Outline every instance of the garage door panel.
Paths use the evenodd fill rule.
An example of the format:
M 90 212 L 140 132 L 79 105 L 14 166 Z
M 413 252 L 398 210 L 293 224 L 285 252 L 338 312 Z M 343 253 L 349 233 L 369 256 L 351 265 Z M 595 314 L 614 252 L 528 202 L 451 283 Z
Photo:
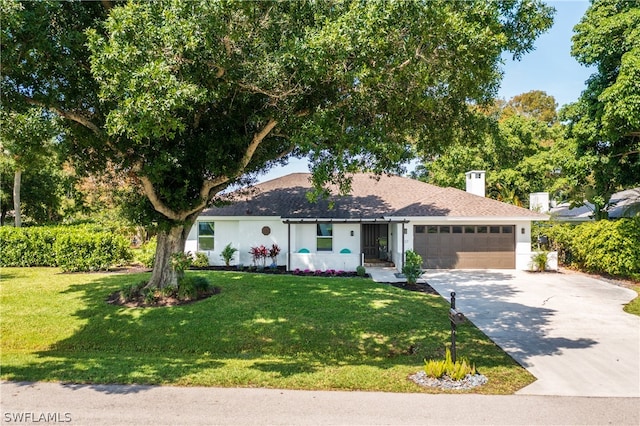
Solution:
M 487 269 L 491 268 L 504 269 L 510 269 L 515 268 L 515 237 L 513 225 L 486 226 L 476 225 L 466 225 L 462 226 L 414 226 L 414 250 L 423 257 L 423 267 L 430 269 Z

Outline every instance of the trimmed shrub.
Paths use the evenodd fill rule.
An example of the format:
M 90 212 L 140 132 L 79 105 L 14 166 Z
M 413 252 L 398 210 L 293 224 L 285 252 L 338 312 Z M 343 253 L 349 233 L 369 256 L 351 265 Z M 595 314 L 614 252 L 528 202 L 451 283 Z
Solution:
M 573 266 L 584 271 L 623 276 L 628 276 L 640 273 L 640 218 L 627 218 L 614 221 L 604 220 L 579 224 L 574 226 L 567 224 L 554 224 L 550 226 L 540 227 L 539 233 L 548 236 L 551 249 L 558 251 L 559 259 L 563 264 Z
M 53 245 L 57 237 L 66 230 L 62 227 L 40 227 L 16 228 L 7 226 L 0 228 L 0 266 L 8 267 L 57 266 Z
M 23 228 L 0 227 L 0 266 L 9 267 L 58 266 L 65 271 L 84 271 L 101 270 L 131 260 L 131 254 L 128 240 L 124 237 L 108 232 L 98 231 L 96 226 L 87 225 L 73 226 L 32 227 Z
M 614 275 L 626 276 L 640 272 L 640 217 L 631 219 L 622 219 L 615 221 L 608 221 L 604 220 L 582 224 L 576 227 L 572 240 L 572 262 L 576 264 L 582 269 L 592 272 L 602 272 Z
M 157 241 L 156 237 L 152 237 L 149 241 L 144 242 L 140 247 L 134 251 L 134 260 L 142 265 L 147 268 L 152 268 L 154 264 L 155 260 L 155 256 L 157 245 Z
M 58 266 L 65 272 L 90 271 L 105 270 L 114 265 L 125 263 L 132 259 L 129 243 L 124 237 L 105 232 L 93 233 L 82 231 L 77 231 L 72 233 L 63 234 L 58 237 L 55 242 L 53 248 Z

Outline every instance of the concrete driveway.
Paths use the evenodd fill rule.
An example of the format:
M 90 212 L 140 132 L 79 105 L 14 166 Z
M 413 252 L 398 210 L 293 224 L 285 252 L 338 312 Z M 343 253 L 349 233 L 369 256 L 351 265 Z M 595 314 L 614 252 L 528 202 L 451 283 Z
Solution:
M 511 270 L 429 270 L 421 277 L 449 301 L 451 290 L 456 292 L 456 306 L 481 330 L 539 380 L 519 391 L 519 394 L 540 395 L 640 397 L 640 317 L 625 313 L 621 308 L 637 296 L 634 291 L 577 273 L 535 273 Z

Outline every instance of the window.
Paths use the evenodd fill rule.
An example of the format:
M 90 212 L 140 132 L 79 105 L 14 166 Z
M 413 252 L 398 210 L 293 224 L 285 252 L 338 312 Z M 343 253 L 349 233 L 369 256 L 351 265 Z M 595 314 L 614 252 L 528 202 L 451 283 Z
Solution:
M 317 223 L 317 251 L 332 251 L 332 223 Z
M 491 226 L 490 229 L 490 233 L 495 234 L 499 234 L 500 232 L 500 227 L 498 226 Z
M 473 226 L 465 226 L 465 232 L 466 234 L 470 234 L 475 233 L 475 227 Z
M 428 226 L 427 231 L 430 234 L 434 234 L 438 232 L 438 227 L 436 226 Z
M 425 233 L 425 226 L 415 226 L 415 233 L 420 234 Z
M 502 233 L 505 234 L 510 233 L 508 234 L 513 233 L 513 227 L 511 226 L 503 226 L 502 229 Z
M 204 221 L 200 221 L 198 224 L 198 251 L 209 251 L 214 250 L 214 222 Z
M 460 226 L 452 226 L 452 233 L 457 234 L 461 234 L 462 232 L 462 227 Z
M 442 233 L 450 233 L 450 226 L 440 226 L 439 228 L 439 232 Z
M 488 229 L 487 228 L 486 226 L 478 226 L 477 229 L 477 233 L 486 234 Z

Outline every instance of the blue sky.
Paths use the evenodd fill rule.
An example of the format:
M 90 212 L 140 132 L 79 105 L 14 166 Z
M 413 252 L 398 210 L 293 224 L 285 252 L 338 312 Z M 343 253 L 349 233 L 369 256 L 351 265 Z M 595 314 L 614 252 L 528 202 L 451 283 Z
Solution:
M 516 95 L 533 90 L 542 90 L 555 97 L 559 107 L 577 100 L 585 86 L 585 82 L 593 71 L 579 64 L 571 55 L 571 38 L 573 34 L 573 28 L 580 20 L 590 5 L 589 1 L 546 1 L 556 9 L 553 27 L 537 39 L 535 45 L 537 49 L 528 53 L 518 63 L 509 59 L 505 61 L 503 81 L 498 96 L 507 100 Z
M 520 61 L 513 61 L 510 56 L 505 55 L 504 74 L 498 97 L 507 100 L 516 95 L 535 90 L 541 90 L 555 97 L 559 107 L 577 100 L 585 86 L 585 82 L 593 71 L 579 64 L 571 55 L 571 38 L 573 34 L 573 27 L 580 21 L 591 2 L 584 0 L 560 0 L 545 2 L 556 9 L 553 27 L 537 39 L 535 43 L 535 50 L 524 55 Z M 268 173 L 260 177 L 258 181 L 266 181 L 289 173 L 302 172 L 308 172 L 307 160 L 292 159 L 287 166 L 274 168 Z

